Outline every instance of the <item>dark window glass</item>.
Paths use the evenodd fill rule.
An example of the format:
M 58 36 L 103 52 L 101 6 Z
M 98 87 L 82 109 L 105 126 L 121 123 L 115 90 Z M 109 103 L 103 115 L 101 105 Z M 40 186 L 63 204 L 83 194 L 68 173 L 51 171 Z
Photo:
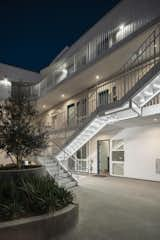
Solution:
M 69 126 L 72 126 L 70 125 L 74 124 L 75 120 L 75 104 L 70 104 L 72 105 L 68 105 L 67 108 L 67 121 Z
M 87 157 L 87 150 L 86 143 L 84 146 L 77 151 L 77 158 L 80 159 L 86 159 Z
M 99 93 L 99 105 L 103 105 L 108 104 L 108 90 L 105 90 Z

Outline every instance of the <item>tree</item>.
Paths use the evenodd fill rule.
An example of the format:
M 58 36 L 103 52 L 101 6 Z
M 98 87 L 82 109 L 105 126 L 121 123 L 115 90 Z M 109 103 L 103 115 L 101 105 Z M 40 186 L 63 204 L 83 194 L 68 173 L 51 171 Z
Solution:
M 7 100 L 2 104 L 0 106 L 0 129 L 1 127 L 0 134 L 0 149 L 4 150 L 7 154 L 12 160 L 16 160 L 17 167 L 20 168 L 22 167 L 23 159 L 32 154 L 36 155 L 42 150 L 47 147 L 48 137 L 48 133 L 44 127 L 40 123 L 37 123 L 38 115 L 38 111 L 34 108 L 34 103 L 28 100 L 23 97 L 17 98 L 11 98 Z

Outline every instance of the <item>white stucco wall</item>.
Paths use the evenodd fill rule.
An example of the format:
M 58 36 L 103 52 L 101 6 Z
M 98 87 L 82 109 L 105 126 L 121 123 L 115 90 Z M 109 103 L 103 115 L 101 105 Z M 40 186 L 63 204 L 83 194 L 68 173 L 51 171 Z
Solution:
M 134 127 L 125 129 L 118 133 L 113 139 L 124 139 L 125 156 L 124 171 L 124 176 L 127 177 L 142 179 L 160 181 L 160 174 L 156 174 L 156 159 L 160 157 L 160 127 L 159 123 L 154 125 L 150 125 L 142 127 Z

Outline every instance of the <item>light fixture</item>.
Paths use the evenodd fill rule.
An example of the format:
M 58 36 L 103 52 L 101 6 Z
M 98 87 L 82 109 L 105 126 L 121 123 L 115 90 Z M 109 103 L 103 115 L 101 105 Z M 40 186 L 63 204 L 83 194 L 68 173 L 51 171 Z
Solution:
M 62 69 L 63 74 L 66 75 L 67 75 L 68 72 L 67 69 Z
M 159 120 L 156 118 L 154 118 L 153 121 L 156 122 Z
M 98 75 L 96 75 L 96 79 L 99 80 L 100 78 L 100 76 Z
M 64 98 L 65 96 L 66 95 L 62 94 L 61 97 Z
M 7 77 L 3 77 L 5 78 L 2 80 L 0 80 L 0 85 L 2 85 L 6 87 L 11 87 L 11 83 L 8 79 Z
M 46 107 L 46 105 L 41 106 L 45 109 Z

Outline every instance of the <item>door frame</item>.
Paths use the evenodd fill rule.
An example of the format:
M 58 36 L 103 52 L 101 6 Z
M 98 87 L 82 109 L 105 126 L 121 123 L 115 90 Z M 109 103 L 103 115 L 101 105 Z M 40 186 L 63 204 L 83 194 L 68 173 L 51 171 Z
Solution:
M 100 167 L 99 153 L 99 142 L 106 141 L 108 142 L 109 146 L 108 161 L 108 173 L 110 176 L 110 139 L 105 139 L 101 140 L 97 140 L 97 174 L 100 175 L 99 171 L 100 173 L 100 168 L 99 165 Z

